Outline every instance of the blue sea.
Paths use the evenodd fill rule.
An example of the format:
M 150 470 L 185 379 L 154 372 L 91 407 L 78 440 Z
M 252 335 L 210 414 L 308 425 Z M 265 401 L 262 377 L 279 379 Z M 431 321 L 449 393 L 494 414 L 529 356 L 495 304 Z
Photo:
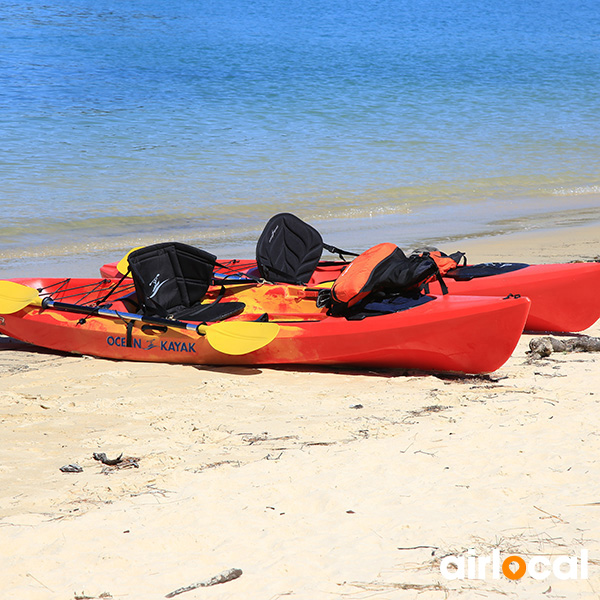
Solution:
M 600 221 L 600 6 L 597 0 L 182 0 L 0 1 L 0 277 L 39 275 L 96 275 L 101 264 L 119 259 L 129 248 L 157 241 L 178 240 L 202 247 L 222 257 L 253 257 L 255 242 L 267 219 L 276 212 L 291 211 L 316 226 L 330 243 L 358 251 L 382 241 L 393 241 L 408 251 L 417 244 L 436 243 L 455 251 L 454 239 Z

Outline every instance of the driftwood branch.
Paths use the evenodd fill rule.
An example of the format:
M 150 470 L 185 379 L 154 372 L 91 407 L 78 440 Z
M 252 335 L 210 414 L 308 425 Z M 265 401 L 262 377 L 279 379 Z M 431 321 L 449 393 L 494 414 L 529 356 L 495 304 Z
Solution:
M 576 338 L 571 338 L 564 340 L 548 337 L 535 338 L 531 340 L 529 345 L 530 351 L 530 357 L 534 359 L 547 357 L 553 352 L 600 352 L 600 337 L 581 336 Z
M 200 587 L 207 587 L 227 582 L 236 579 L 242 575 L 242 569 L 233 568 L 223 572 L 216 576 L 210 579 L 177 589 L 165 595 L 166 598 L 171 598 L 182 593 L 196 589 Z

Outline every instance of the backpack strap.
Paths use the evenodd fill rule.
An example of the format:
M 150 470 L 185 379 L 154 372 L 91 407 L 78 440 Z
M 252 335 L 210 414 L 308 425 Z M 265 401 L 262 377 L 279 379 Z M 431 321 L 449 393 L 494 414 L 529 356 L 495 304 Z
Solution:
M 418 257 L 424 259 L 428 258 L 435 263 L 435 271 L 420 285 L 420 289 L 426 294 L 430 294 L 429 284 L 434 278 L 438 281 L 443 295 L 448 294 L 448 288 L 443 278 L 443 274 L 440 268 L 440 264 L 435 255 L 433 257 L 429 251 L 423 251 L 419 254 L 413 254 L 412 257 Z M 466 258 L 465 253 L 454 253 L 450 258 L 454 261 L 454 257 L 458 254 Z M 439 251 L 435 251 L 439 254 Z
M 353 252 L 340 249 L 332 245 L 323 242 L 322 246 L 324 249 L 333 254 L 337 254 L 343 262 L 348 262 L 343 256 L 351 256 L 356 257 L 360 255 Z
M 439 270 L 438 268 L 438 270 L 434 276 L 437 280 L 439 284 L 442 291 L 442 295 L 444 295 L 448 294 L 448 288 Z

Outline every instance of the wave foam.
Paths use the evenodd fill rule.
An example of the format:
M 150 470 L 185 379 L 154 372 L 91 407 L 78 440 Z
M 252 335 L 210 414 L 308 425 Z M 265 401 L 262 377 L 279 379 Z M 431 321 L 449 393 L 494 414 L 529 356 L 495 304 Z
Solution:
M 600 185 L 594 185 L 592 186 L 583 186 L 572 188 L 559 188 L 552 191 L 553 195 L 564 196 L 573 196 L 591 194 L 596 194 L 600 193 Z

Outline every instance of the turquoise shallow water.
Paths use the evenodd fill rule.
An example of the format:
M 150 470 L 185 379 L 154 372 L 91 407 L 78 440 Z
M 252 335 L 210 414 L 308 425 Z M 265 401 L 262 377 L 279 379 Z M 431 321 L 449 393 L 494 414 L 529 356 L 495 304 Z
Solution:
M 134 0 L 127 3 L 103 0 L 87 5 L 70 0 L 59 4 L 0 2 L 0 209 L 0 277 L 43 274 L 95 274 L 97 265 L 120 257 L 128 247 L 174 238 L 199 245 L 221 255 L 251 256 L 256 238 L 269 216 L 279 211 L 292 211 L 317 225 L 331 242 L 359 251 L 384 239 L 408 248 L 419 243 L 600 220 L 600 10 L 593 0 L 469 0 L 289 1 L 263 0 L 199 1 Z

